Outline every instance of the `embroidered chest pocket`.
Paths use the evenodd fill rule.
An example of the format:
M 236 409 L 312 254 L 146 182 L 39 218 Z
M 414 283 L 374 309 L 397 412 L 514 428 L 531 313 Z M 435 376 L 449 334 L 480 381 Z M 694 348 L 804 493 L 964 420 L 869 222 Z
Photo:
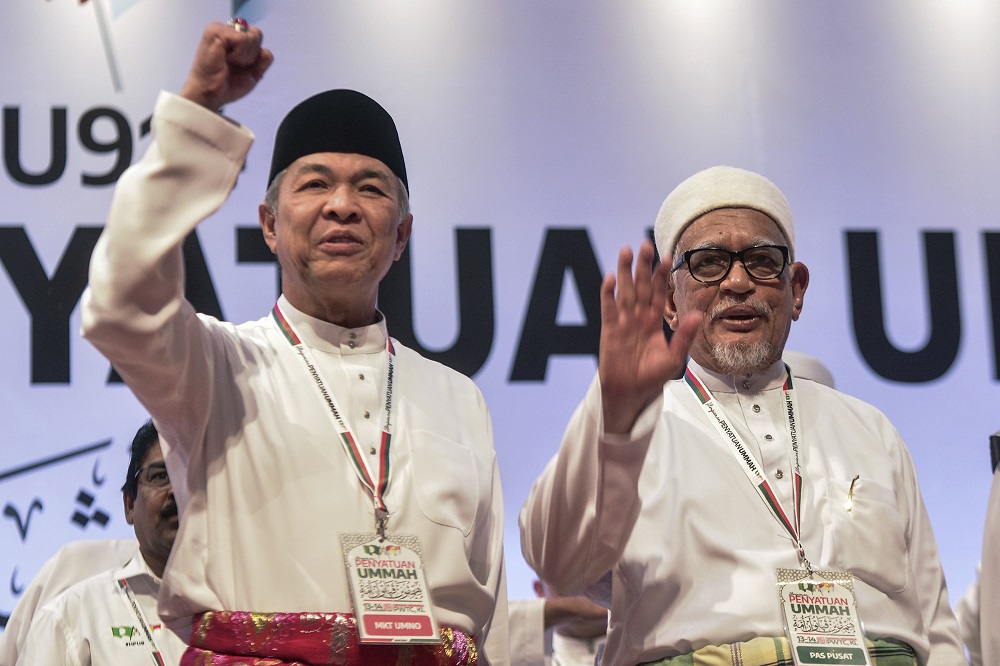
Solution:
M 415 432 L 412 440 L 413 464 L 416 480 L 414 492 L 420 511 L 432 522 L 459 529 L 466 537 L 471 533 L 480 501 L 480 472 L 473 452 L 451 441 L 428 432 Z

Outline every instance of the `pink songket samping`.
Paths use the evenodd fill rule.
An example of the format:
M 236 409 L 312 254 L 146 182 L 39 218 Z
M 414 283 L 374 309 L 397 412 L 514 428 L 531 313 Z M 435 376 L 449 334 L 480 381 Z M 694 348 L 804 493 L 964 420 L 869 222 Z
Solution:
M 239 611 L 215 611 L 195 615 L 189 646 L 181 660 L 182 666 L 478 666 L 478 653 L 473 639 L 461 631 L 442 627 L 440 644 L 419 645 L 361 644 L 353 615 L 345 613 L 259 613 Z

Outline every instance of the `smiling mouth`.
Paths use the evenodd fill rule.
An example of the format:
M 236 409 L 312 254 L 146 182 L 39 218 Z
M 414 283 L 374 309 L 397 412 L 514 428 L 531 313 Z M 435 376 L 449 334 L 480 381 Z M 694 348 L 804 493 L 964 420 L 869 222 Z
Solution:
M 713 317 L 713 321 L 721 326 L 723 329 L 739 333 L 743 333 L 750 332 L 757 329 L 760 324 L 765 320 L 767 314 L 751 306 L 742 305 L 724 310 Z
M 731 313 L 727 314 L 723 314 L 717 318 L 720 319 L 730 321 L 750 321 L 761 317 L 760 313 Z
M 350 230 L 342 229 L 338 230 L 333 230 L 321 239 L 321 243 L 326 244 L 330 243 L 335 244 L 347 244 L 360 243 L 362 239 Z
M 771 313 L 769 305 L 763 302 L 754 300 L 743 300 L 727 299 L 709 310 L 709 316 L 711 321 L 733 326 L 740 328 L 745 328 L 767 318 Z
M 362 243 L 360 239 L 350 236 L 337 236 L 323 239 L 319 245 L 321 249 L 331 254 L 354 253 L 362 247 Z

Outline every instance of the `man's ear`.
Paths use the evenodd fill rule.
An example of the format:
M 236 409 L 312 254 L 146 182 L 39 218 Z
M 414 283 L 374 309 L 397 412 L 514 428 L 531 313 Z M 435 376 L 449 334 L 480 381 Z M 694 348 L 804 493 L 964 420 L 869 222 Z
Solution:
M 412 229 L 413 218 L 412 214 L 407 214 L 402 218 L 397 226 L 396 230 L 395 251 L 394 260 L 398 261 L 404 251 L 411 233 Z
M 676 330 L 680 320 L 675 300 L 676 292 L 672 275 L 667 282 L 666 295 L 666 299 L 664 307 L 664 319 L 667 323 L 672 331 Z
M 792 291 L 792 319 L 793 321 L 798 319 L 803 307 L 805 293 L 809 283 L 809 272 L 807 267 L 801 262 L 794 262 L 790 268 L 790 284 Z
M 275 228 L 276 222 L 276 217 L 272 208 L 265 203 L 261 203 L 258 207 L 258 215 L 265 242 L 273 254 L 276 254 L 276 232 Z
M 134 510 L 135 498 L 131 497 L 127 492 L 122 492 L 124 511 L 127 524 L 131 525 L 133 524 Z

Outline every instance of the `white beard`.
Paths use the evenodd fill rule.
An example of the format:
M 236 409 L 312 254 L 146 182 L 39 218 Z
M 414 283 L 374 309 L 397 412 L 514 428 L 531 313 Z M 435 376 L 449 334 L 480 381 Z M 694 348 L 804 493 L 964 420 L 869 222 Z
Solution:
M 731 375 L 747 374 L 763 370 L 771 365 L 773 348 L 770 342 L 749 343 L 745 342 L 737 342 L 733 343 L 720 343 L 712 347 L 710 351 L 712 357 L 722 374 Z

